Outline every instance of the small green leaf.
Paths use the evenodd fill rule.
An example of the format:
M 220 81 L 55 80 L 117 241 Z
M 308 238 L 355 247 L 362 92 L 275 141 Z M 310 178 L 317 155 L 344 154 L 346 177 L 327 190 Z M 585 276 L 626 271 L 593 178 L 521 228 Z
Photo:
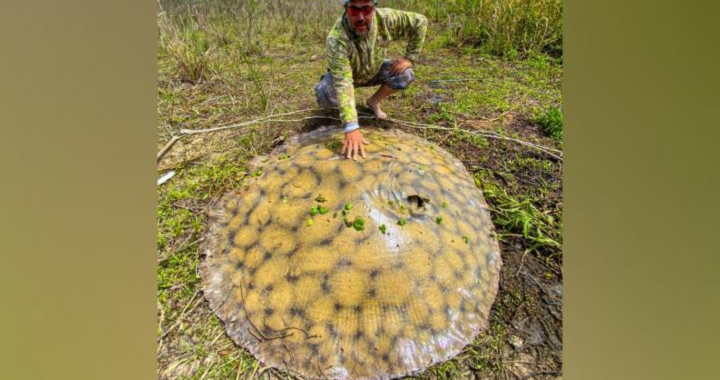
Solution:
M 351 210 L 353 205 L 351 205 L 353 204 L 349 202 L 344 205 L 344 209 L 345 211 L 349 211 Z
M 438 216 L 435 221 L 436 221 L 437 224 L 441 224 L 443 220 L 444 219 L 440 216 Z
M 314 223 L 314 222 L 312 218 L 307 218 L 306 223 L 306 227 L 309 227 L 313 225 Z
M 385 224 L 381 224 L 379 227 L 379 229 L 382 234 L 386 234 L 386 226 Z
M 353 228 L 357 231 L 363 231 L 365 226 L 365 220 L 361 217 L 356 217 L 352 224 Z
M 316 216 L 314 215 L 318 214 L 319 210 L 318 210 L 317 206 L 312 206 L 311 210 L 310 211 L 310 215 L 312 216 Z
M 400 218 L 397 223 L 398 225 L 403 226 L 407 223 L 406 219 L 402 218 Z
M 319 205 L 317 211 L 318 209 L 319 214 L 323 215 L 329 212 L 329 209 L 321 205 Z
M 322 203 L 326 202 L 326 198 L 321 195 L 318 195 L 315 199 L 317 202 Z

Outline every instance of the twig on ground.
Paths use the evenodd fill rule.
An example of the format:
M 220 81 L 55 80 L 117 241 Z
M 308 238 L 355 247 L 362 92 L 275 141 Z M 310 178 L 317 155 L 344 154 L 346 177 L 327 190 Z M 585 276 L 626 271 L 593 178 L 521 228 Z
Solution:
M 178 318 L 177 322 L 163 333 L 158 339 L 158 342 L 165 338 L 168 334 L 180 325 L 185 315 L 191 312 L 201 303 L 203 299 L 201 298 L 193 305 L 191 309 L 188 310 L 188 308 L 197 295 L 200 294 L 200 291 L 197 291 L 185 307 Z
M 429 129 L 453 131 L 458 130 L 463 132 L 488 138 L 498 139 L 510 141 L 538 150 L 562 162 L 562 157 L 557 155 L 563 153 L 559 150 L 538 145 L 526 141 L 503 136 L 499 134 L 491 132 L 486 132 L 470 131 L 459 129 L 444 127 L 435 125 L 410 122 L 392 118 L 385 119 L 411 128 L 422 129 Z M 556 154 L 552 152 L 556 152 L 559 154 Z
M 457 130 L 467 133 L 488 138 L 510 141 L 529 147 L 542 152 L 560 161 L 563 161 L 562 154 L 560 150 L 531 143 L 526 141 L 505 136 L 492 132 L 469 131 L 462 129 L 444 127 L 436 125 L 419 123 L 390 118 L 385 119 L 389 121 L 412 128 L 421 129 L 428 129 L 454 131 Z M 215 132 L 234 128 L 238 128 L 266 122 L 298 122 L 311 119 L 326 119 L 340 121 L 340 119 L 330 116 L 308 116 L 298 119 L 273 119 L 273 117 L 286 116 L 312 111 L 316 111 L 319 109 L 306 109 L 287 113 L 267 116 L 262 118 L 226 126 L 207 129 L 194 130 L 190 129 L 181 129 L 180 133 L 184 135 Z M 371 116 L 358 116 L 362 119 L 371 119 Z
M 482 79 L 484 78 L 462 78 L 458 79 L 454 79 L 438 80 L 434 80 L 430 82 L 431 87 L 432 86 L 439 85 L 440 83 L 459 82 L 480 81 L 484 80 Z
M 231 125 L 213 128 L 207 129 L 198 130 L 190 129 L 181 129 L 180 132 L 183 135 L 203 133 L 214 132 L 229 129 L 247 126 L 260 123 L 275 120 L 268 120 L 274 117 L 283 116 L 287 116 L 306 112 L 315 111 L 315 109 L 306 109 L 280 114 L 267 116 L 259 119 L 249 121 Z
M 200 380 L 204 380 L 205 378 L 208 374 L 214 365 L 216 360 L 212 359 L 210 364 L 207 368 L 203 375 L 201 376 Z
M 256 361 L 254 369 L 249 378 L 250 379 L 252 379 L 255 375 L 258 369 L 260 362 L 258 361 Z
M 158 154 L 157 157 L 157 162 L 159 163 L 163 157 L 177 141 L 184 137 L 185 136 L 178 136 L 176 135 L 164 146 Z

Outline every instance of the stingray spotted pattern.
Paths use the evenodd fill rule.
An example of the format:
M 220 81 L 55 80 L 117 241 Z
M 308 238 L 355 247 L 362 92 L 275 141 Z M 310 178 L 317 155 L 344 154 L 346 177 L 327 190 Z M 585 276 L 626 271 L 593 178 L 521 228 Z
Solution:
M 224 322 L 229 336 L 264 363 L 312 379 L 388 379 L 419 372 L 431 365 L 452 358 L 484 328 L 497 291 L 501 259 L 489 212 L 481 192 L 462 164 L 445 151 L 420 138 L 400 131 L 363 130 L 369 142 L 366 160 L 344 160 L 339 154 L 343 139 L 342 131 L 323 128 L 300 136 L 254 163 L 257 169 L 242 190 L 228 193 L 212 207 L 209 228 L 202 249 L 206 257 L 201 269 L 204 293 L 214 311 Z

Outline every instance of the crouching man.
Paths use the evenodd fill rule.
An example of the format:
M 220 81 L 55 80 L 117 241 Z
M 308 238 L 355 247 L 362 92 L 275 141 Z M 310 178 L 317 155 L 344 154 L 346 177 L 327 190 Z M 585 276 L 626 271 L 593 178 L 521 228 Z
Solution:
M 315 87 L 317 101 L 321 108 L 339 108 L 340 116 L 344 126 L 345 136 L 342 154 L 347 154 L 347 158 L 357 159 L 358 153 L 365 159 L 364 141 L 359 125 L 355 103 L 354 87 L 381 86 L 366 102 L 378 119 L 387 117 L 380 107 L 380 102 L 398 90 L 404 90 L 414 81 L 415 75 L 411 67 L 418 58 L 427 31 L 427 18 L 420 14 L 385 8 L 376 8 L 377 0 L 343 0 L 344 13 L 331 30 L 327 38 L 328 71 Z M 386 48 L 392 40 L 407 39 L 408 43 L 404 58 L 389 60 L 385 58 Z

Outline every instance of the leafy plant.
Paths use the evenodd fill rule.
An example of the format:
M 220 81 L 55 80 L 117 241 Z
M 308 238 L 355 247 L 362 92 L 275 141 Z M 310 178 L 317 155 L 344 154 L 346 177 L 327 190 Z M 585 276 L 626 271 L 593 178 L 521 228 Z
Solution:
M 535 117 L 532 121 L 540 127 L 540 129 L 554 139 L 561 140 L 563 136 L 563 115 L 560 108 L 550 107 L 543 113 Z
M 506 191 L 488 184 L 484 190 L 485 196 L 493 207 L 493 223 L 502 231 L 520 234 L 531 243 L 529 250 L 536 250 L 542 247 L 561 248 L 560 235 L 561 225 L 550 213 L 539 211 L 529 199 L 521 201 L 510 196 Z

